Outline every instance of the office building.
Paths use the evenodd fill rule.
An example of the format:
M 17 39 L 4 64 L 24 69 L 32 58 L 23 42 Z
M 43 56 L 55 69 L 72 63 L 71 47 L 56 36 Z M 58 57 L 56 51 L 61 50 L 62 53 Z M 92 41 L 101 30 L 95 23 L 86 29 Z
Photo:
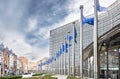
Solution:
M 108 7 L 108 11 L 99 14 L 98 19 L 98 43 L 99 61 L 99 69 L 100 77 L 116 79 L 120 79 L 120 0 L 118 0 L 110 6 Z M 53 57 L 54 57 L 59 50 L 62 44 L 64 44 L 66 41 L 68 44 L 67 36 L 69 35 L 73 35 L 73 27 L 75 26 L 77 34 L 76 41 L 78 42 L 74 43 L 72 40 L 69 42 L 71 45 L 69 51 L 69 53 L 64 53 L 54 61 L 52 63 L 51 67 L 54 71 L 54 73 L 64 74 L 64 70 L 66 70 L 66 74 L 70 73 L 70 75 L 74 74 L 79 76 L 80 74 L 80 29 L 80 24 L 79 20 L 77 20 L 75 21 L 70 23 L 52 30 L 50 32 L 50 56 Z M 83 69 L 83 76 L 86 77 L 93 78 L 94 74 L 94 70 L 93 53 L 93 25 L 85 24 L 84 23 L 83 30 Z M 70 64 L 69 66 L 68 64 L 69 60 L 68 57 L 70 53 Z M 75 61 L 74 58 L 73 56 L 75 52 Z M 93 15 L 91 15 L 87 17 L 93 17 Z M 68 67 L 70 66 L 70 70 L 68 70 Z M 73 45 L 73 43 L 74 44 L 74 48 Z M 66 60 L 66 62 L 63 61 Z M 63 66 L 66 65 L 66 67 Z M 65 55 L 65 60 L 64 58 Z

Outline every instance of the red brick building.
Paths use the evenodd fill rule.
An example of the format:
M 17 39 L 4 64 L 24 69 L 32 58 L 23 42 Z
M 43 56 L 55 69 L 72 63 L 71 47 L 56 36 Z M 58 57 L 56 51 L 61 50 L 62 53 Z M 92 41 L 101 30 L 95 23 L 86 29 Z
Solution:
M 7 47 L 3 49 L 3 56 L 4 66 L 4 70 L 8 69 L 9 67 L 9 51 Z M 6 72 L 6 71 L 5 70 L 5 72 Z

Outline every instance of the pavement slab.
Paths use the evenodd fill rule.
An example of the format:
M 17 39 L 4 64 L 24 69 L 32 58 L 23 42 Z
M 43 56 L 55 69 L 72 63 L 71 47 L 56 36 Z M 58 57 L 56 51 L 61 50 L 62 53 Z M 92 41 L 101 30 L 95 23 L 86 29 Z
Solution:
M 66 75 L 54 75 L 51 77 L 57 77 L 57 79 L 67 79 L 68 76 Z

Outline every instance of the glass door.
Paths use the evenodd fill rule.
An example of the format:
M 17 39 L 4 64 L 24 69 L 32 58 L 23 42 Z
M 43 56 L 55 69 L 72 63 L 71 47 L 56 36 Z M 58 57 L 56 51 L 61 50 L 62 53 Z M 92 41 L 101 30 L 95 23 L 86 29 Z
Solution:
M 112 49 L 108 51 L 108 78 L 114 79 L 118 79 L 118 75 L 119 67 L 119 54 L 118 49 Z
M 117 49 L 113 49 L 109 50 L 106 52 L 101 53 L 100 56 L 100 77 L 102 78 L 115 79 L 120 79 L 118 77 L 120 72 L 119 71 L 119 66 L 120 62 L 119 64 L 120 60 L 119 62 L 120 58 L 120 54 L 118 48 Z

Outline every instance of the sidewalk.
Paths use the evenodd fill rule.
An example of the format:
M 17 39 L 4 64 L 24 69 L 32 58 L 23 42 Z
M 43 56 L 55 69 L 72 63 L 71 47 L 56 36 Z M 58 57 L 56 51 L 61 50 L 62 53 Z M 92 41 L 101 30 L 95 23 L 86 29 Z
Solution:
M 47 74 L 42 74 L 41 77 L 45 76 Z
M 55 75 L 51 77 L 57 77 L 59 79 L 67 79 L 67 75 Z

